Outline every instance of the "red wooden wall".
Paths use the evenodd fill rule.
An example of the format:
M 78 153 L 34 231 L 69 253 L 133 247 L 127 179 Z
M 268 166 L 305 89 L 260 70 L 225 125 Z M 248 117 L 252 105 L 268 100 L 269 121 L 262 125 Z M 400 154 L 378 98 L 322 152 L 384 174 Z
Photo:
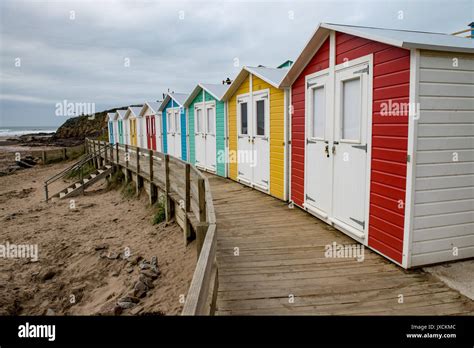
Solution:
M 369 246 L 400 263 L 402 262 L 404 221 L 404 204 L 406 184 L 406 166 L 408 123 L 408 114 L 394 116 L 382 116 L 380 111 L 383 103 L 401 104 L 409 102 L 409 85 L 410 51 L 343 33 L 336 33 L 336 64 L 370 54 L 374 56 L 373 87 L 372 145 L 369 221 Z M 327 68 L 329 64 L 329 42 L 327 41 L 316 54 L 292 87 L 292 96 L 294 112 L 292 119 L 292 154 L 291 197 L 296 204 L 301 206 L 304 200 L 304 119 L 305 75 Z

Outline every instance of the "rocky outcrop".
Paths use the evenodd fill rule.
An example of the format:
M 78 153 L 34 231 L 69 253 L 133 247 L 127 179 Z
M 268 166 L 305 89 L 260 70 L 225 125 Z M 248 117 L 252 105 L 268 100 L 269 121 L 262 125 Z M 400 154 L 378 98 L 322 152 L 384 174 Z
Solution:
M 124 109 L 127 107 L 125 106 L 99 112 L 92 115 L 87 115 L 75 117 L 67 119 L 63 125 L 59 127 L 52 139 L 55 141 L 68 139 L 69 140 L 78 140 L 82 141 L 87 137 L 92 137 L 97 138 L 104 137 L 104 140 L 107 139 L 108 129 L 107 125 L 108 121 L 107 117 L 107 113 L 114 112 L 118 109 Z

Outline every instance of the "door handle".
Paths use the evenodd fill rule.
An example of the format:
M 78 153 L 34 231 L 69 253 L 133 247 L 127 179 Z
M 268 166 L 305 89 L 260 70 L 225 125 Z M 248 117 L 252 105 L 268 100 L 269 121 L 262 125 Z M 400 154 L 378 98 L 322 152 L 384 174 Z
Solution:
M 329 145 L 325 145 L 325 149 L 326 157 L 329 158 L 330 157 L 329 152 Z

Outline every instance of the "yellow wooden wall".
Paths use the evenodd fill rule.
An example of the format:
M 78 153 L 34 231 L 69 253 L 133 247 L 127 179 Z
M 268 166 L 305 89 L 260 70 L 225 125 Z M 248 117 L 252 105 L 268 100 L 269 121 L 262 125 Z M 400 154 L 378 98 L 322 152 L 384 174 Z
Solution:
M 285 129 L 284 118 L 284 90 L 276 88 L 255 76 L 252 77 L 253 93 L 265 89 L 269 89 L 270 93 L 269 100 L 270 98 L 270 194 L 281 199 L 285 199 L 284 194 L 285 185 L 284 176 L 285 161 L 284 154 L 285 145 L 284 144 Z M 236 97 L 241 94 L 249 93 L 250 86 L 249 81 L 248 76 L 229 100 L 228 109 L 229 150 L 237 151 L 237 110 Z M 237 179 L 237 163 L 229 163 L 229 177 L 235 180 Z

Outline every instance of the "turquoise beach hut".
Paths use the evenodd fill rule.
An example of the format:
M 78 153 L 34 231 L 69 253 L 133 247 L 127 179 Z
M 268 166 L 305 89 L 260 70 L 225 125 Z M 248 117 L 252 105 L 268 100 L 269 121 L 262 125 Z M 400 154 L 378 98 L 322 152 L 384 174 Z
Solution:
M 184 102 L 188 96 L 187 94 L 179 93 L 167 93 L 158 111 L 162 113 L 163 146 L 163 152 L 186 161 L 188 160 L 187 151 L 187 129 L 186 110 L 184 106 Z
M 225 177 L 227 176 L 226 165 L 226 111 L 225 102 L 221 99 L 230 86 L 227 84 L 211 84 L 199 83 L 185 101 L 184 105 L 188 110 L 190 162 L 199 168 L 216 174 Z

